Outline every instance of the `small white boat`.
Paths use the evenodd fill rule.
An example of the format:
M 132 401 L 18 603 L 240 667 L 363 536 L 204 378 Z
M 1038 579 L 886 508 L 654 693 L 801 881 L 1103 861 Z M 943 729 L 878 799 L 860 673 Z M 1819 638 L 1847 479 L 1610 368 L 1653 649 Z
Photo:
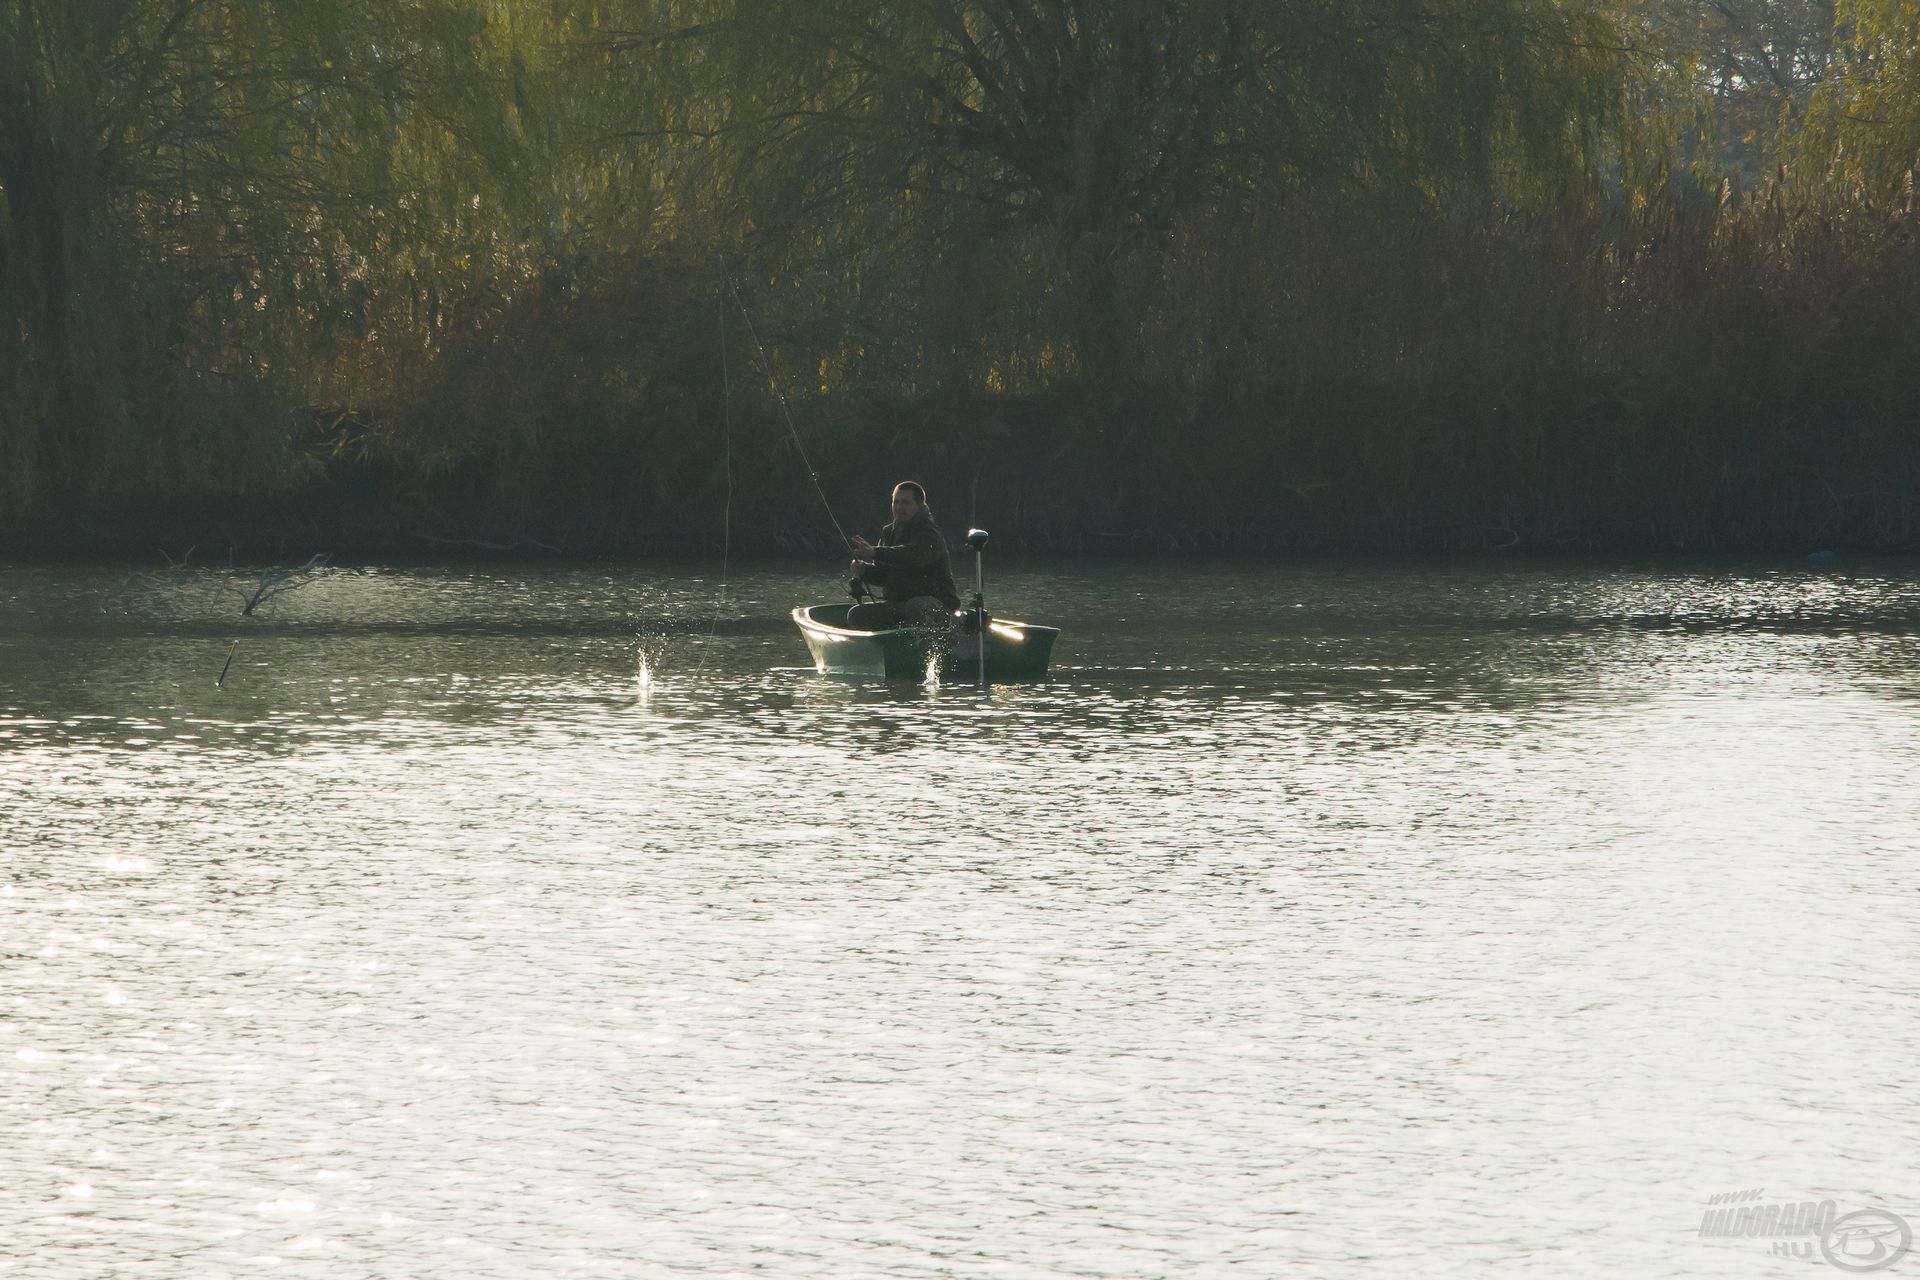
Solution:
M 846 627 L 849 604 L 801 606 L 791 611 L 820 673 L 877 676 L 892 680 L 924 680 L 931 670 L 947 681 L 974 682 L 981 680 L 980 661 L 984 649 L 986 682 L 1044 679 L 1059 628 L 987 617 L 984 647 L 975 633 L 975 610 L 955 610 L 948 625 L 907 626 L 875 631 Z

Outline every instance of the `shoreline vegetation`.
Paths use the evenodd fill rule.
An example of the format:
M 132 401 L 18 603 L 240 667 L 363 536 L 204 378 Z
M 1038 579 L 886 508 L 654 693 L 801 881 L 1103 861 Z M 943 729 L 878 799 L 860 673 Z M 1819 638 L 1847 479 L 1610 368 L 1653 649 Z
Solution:
M 855 0 L 648 0 L 350 5 L 343 0 L 0 0 L 0 554 L 40 557 L 236 547 L 244 558 L 702 555 L 832 554 L 832 532 L 792 438 L 797 430 L 843 525 L 869 528 L 892 481 L 918 478 L 950 535 L 974 520 L 1032 553 L 1912 551 L 1920 541 L 1920 2 L 1775 0 L 1619 5 L 1492 0 L 1327 5 L 1296 0 L 936 0 L 879 10 Z

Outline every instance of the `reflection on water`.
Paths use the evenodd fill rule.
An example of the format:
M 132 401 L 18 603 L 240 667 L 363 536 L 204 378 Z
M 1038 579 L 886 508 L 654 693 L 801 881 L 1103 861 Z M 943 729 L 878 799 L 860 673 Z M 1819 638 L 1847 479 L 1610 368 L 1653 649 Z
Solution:
M 1146 1276 L 1320 1274 L 1789 1275 L 1763 1242 L 1697 1238 L 1707 1197 L 1744 1188 L 1916 1214 L 1916 868 L 1920 583 L 1907 567 L 1455 568 L 1331 564 L 1289 569 L 1077 566 L 996 575 L 1000 609 L 1065 627 L 1053 682 L 995 689 L 854 683 L 815 676 L 785 611 L 835 581 L 779 569 L 716 583 L 662 570 L 334 571 L 246 620 L 214 574 L 13 568 L 0 586 L 0 1275 L 95 1275 Z

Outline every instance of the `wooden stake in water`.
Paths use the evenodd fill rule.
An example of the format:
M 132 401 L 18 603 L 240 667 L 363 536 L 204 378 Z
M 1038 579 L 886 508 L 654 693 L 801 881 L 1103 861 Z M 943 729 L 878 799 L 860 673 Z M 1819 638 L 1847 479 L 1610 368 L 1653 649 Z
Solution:
M 238 640 L 234 640 L 231 646 L 221 673 L 216 682 L 216 687 L 223 688 L 225 678 L 229 670 L 238 646 Z

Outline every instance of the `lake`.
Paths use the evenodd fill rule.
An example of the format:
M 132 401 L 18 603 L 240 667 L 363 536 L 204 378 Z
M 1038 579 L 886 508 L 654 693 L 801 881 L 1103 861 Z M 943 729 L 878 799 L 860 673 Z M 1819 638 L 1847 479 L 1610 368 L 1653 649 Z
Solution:
M 1803 1276 L 1790 1239 L 1702 1237 L 1703 1215 L 1726 1193 L 1920 1217 L 1920 788 L 1920 572 L 1911 561 L 1212 565 L 1169 560 L 1014 565 L 987 584 L 997 612 L 1063 627 L 1050 682 L 992 689 L 850 682 L 814 674 L 787 609 L 840 596 L 836 566 L 696 566 L 333 568 L 241 617 L 241 571 L 11 566 L 0 571 L 0 1273 L 59 1280 L 112 1276 L 723 1277 Z

